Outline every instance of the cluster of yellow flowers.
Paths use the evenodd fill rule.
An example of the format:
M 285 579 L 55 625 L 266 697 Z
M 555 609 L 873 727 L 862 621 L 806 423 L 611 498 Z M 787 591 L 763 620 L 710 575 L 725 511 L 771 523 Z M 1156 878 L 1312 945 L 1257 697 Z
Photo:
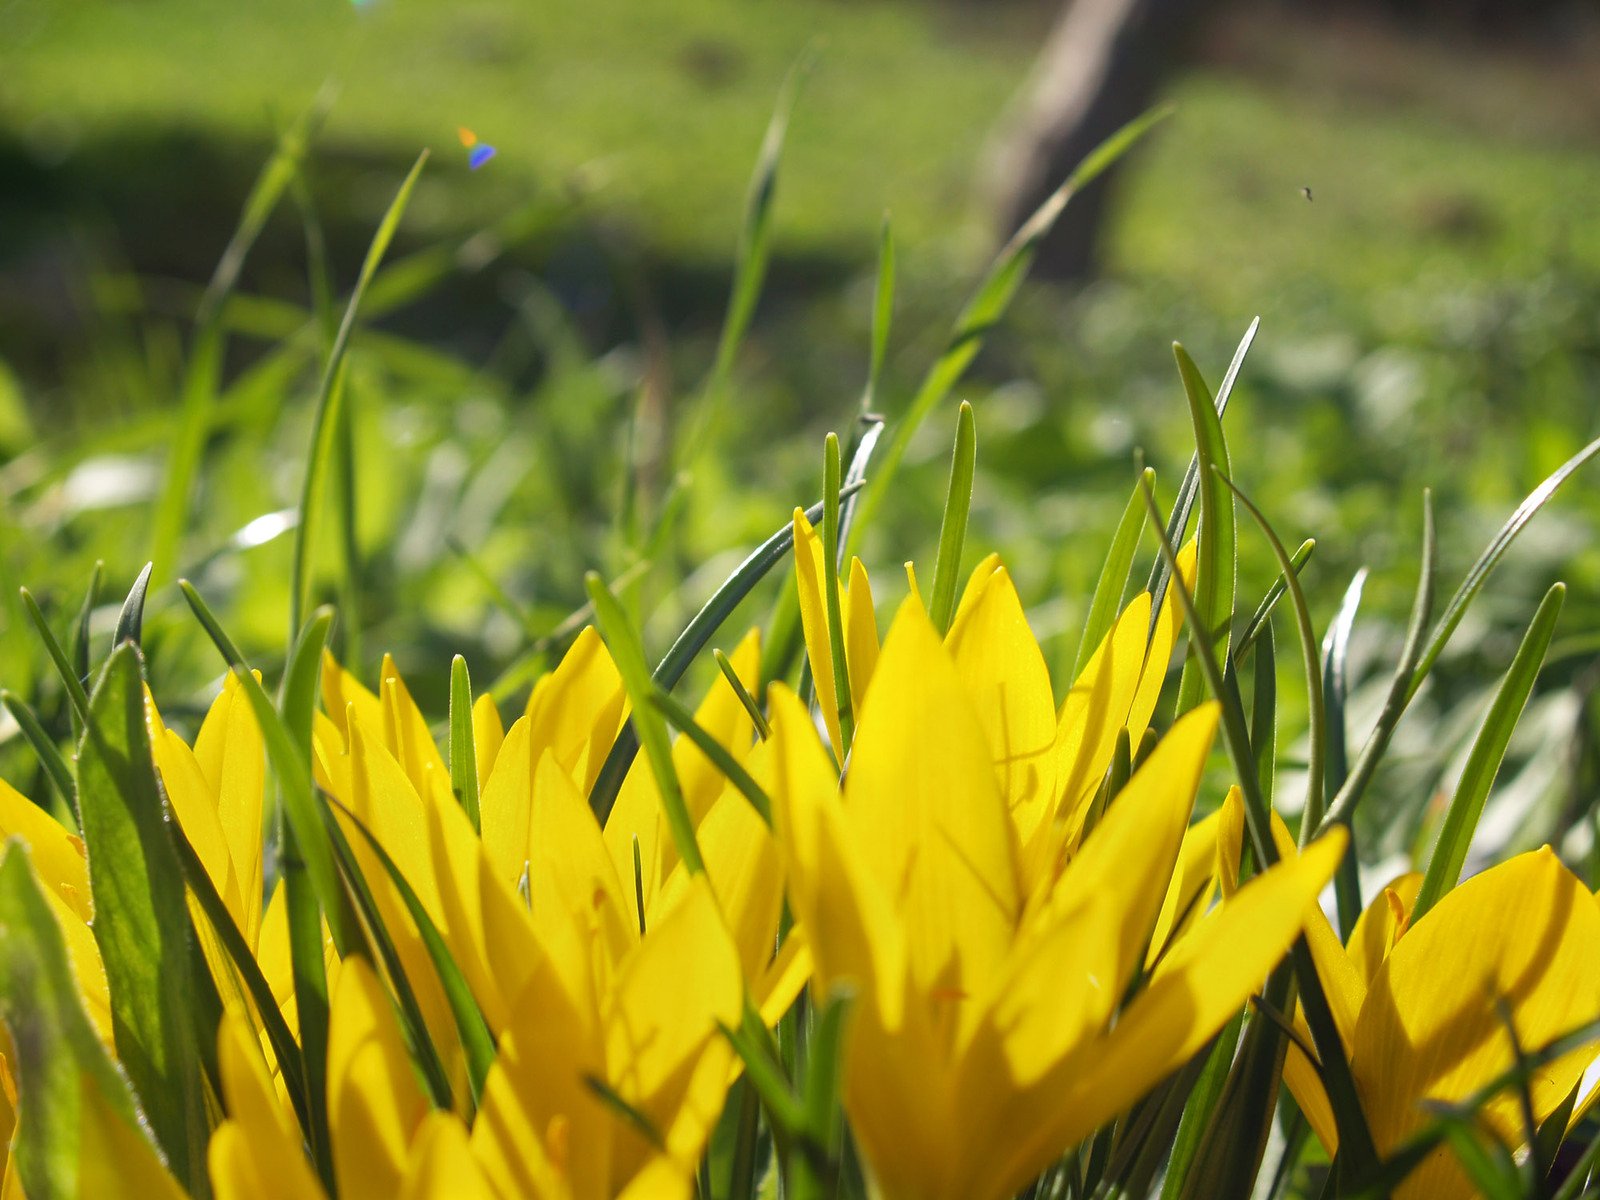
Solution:
M 1238 791 L 1191 824 L 1218 718 L 1209 703 L 1178 717 L 1157 741 L 1147 736 L 1183 621 L 1170 591 L 1155 614 L 1148 593 L 1130 602 L 1070 690 L 1058 697 L 1007 571 L 992 557 L 977 566 L 943 637 L 913 592 L 880 639 L 869 581 L 857 562 L 830 630 L 818 535 L 795 515 L 796 576 L 816 710 L 779 681 L 762 688 L 755 633 L 729 656 L 744 693 L 765 697 L 764 718 L 719 677 L 694 718 L 771 802 L 765 813 L 687 736 L 670 753 L 701 865 L 685 861 L 647 760 L 637 759 L 603 821 L 587 800 L 630 710 L 621 674 L 598 634 L 585 629 L 508 730 L 488 697 L 471 709 L 478 811 L 467 813 L 424 716 L 387 658 L 375 693 L 326 657 L 309 757 L 396 952 L 393 962 L 339 952 L 324 934 L 327 1023 L 315 1097 L 295 1096 L 264 1015 L 192 894 L 192 923 L 223 1004 L 202 1171 L 187 1174 L 123 1101 L 85 1073 L 76 1105 L 48 1108 L 17 1082 L 48 1048 L 4 1042 L 0 1138 L 29 1121 L 77 1120 L 77 1160 L 66 1165 L 11 1155 L 0 1196 L 263 1197 L 689 1197 L 734 1083 L 752 1067 L 735 1048 L 845 1002 L 838 1095 L 871 1188 L 885 1197 L 1009 1197 L 1207 1048 L 1300 937 L 1307 938 L 1377 1151 L 1390 1156 L 1429 1118 L 1424 1101 L 1463 1101 L 1517 1062 L 1507 1028 L 1535 1047 L 1600 1014 L 1600 909 L 1548 850 L 1522 856 L 1465 883 L 1412 925 L 1413 876 L 1383 891 L 1344 946 L 1316 905 L 1346 848 L 1341 828 L 1297 851 L 1284 830 L 1279 863 L 1250 874 Z M 170 811 L 220 897 L 297 1043 L 304 1043 L 284 885 L 262 851 L 267 753 L 243 684 L 230 675 L 190 747 L 145 698 L 150 749 Z M 65 945 L 84 1019 L 113 1060 L 129 1054 L 103 964 L 89 875 L 119 868 L 42 809 L 0 783 L 0 829 L 11 839 L 0 876 L 29 860 Z M 1297 1015 L 1284 1078 L 1329 1153 L 1339 1137 L 1305 1018 Z M 435 943 L 458 967 L 493 1046 L 488 1072 L 478 1079 Z M 1546 1065 L 1528 1090 L 1537 1122 L 1571 1102 L 1587 1058 L 1575 1052 Z M 1469 1195 L 1466 1178 L 1442 1145 L 1396 1191 L 1406 1197 Z M 1510 1146 L 1524 1141 L 1520 1100 L 1504 1092 L 1479 1111 Z M 1119 746 L 1150 745 L 1105 795 Z M 411 1004 L 447 1087 L 430 1087 Z

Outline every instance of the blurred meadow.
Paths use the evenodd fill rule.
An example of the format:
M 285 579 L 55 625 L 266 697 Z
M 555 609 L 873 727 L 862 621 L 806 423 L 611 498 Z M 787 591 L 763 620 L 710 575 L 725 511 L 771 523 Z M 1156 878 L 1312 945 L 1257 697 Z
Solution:
M 282 660 L 292 538 L 321 364 L 372 235 L 418 151 L 431 151 L 351 343 L 345 392 L 350 431 L 329 487 L 354 536 L 324 523 L 312 591 L 340 605 L 340 653 L 368 676 L 391 647 L 426 710 L 442 712 L 452 652 L 512 696 L 572 631 L 589 567 L 617 580 L 657 654 L 745 553 L 820 492 L 822 435 L 853 430 L 867 372 L 880 227 L 889 213 L 896 271 L 892 332 L 875 406 L 893 421 L 906 406 L 1003 233 L 983 207 L 985 155 L 1056 13 L 1038 1 L 630 0 L 224 4 L 209 0 L 0 0 L 0 559 L 9 689 L 67 720 L 16 596 L 25 583 L 61 632 L 105 561 L 93 628 L 108 631 L 139 565 L 156 559 L 145 643 L 164 693 L 206 697 L 217 668 L 173 582 L 190 577 L 263 666 Z M 1506 31 L 1362 6 L 1259 3 L 1211 6 L 1189 58 L 1161 89 L 1174 110 L 1118 168 L 1097 276 L 1085 285 L 1025 287 L 953 394 L 975 405 L 980 450 L 967 560 L 1000 550 L 1064 673 L 1141 450 L 1169 503 L 1194 445 L 1170 344 L 1182 340 L 1214 388 L 1253 317 L 1263 320 L 1226 420 L 1234 474 L 1290 543 L 1319 540 L 1304 578 L 1322 630 L 1359 567 L 1372 571 L 1350 648 L 1351 728 L 1371 724 L 1416 581 L 1424 485 L 1435 489 L 1443 586 L 1451 587 L 1521 497 L 1600 431 L 1600 30 L 1582 7 Z M 1363 852 L 1375 859 L 1408 849 L 1549 581 L 1569 583 L 1567 614 L 1486 823 L 1497 849 L 1535 844 L 1569 827 L 1582 853 L 1596 772 L 1600 504 L 1582 476 L 1525 533 L 1404 725 L 1377 787 L 1391 802 Z M 903 560 L 931 571 L 955 412 L 953 398 L 922 427 L 864 548 L 883 605 L 896 603 Z M 771 205 L 768 277 L 724 387 L 709 392 L 753 171 L 784 79 L 803 61 Z M 196 312 L 279 139 L 304 121 L 308 142 L 221 310 L 215 388 L 195 361 Z M 1265 543 L 1241 522 L 1241 596 L 1247 612 L 1275 575 Z M 178 526 L 157 517 L 183 446 L 200 455 Z M 764 621 L 788 576 L 776 571 L 729 627 Z M 11 725 L 5 728 L 7 779 L 36 770 Z M 497 148 L 486 167 L 469 171 L 458 126 Z

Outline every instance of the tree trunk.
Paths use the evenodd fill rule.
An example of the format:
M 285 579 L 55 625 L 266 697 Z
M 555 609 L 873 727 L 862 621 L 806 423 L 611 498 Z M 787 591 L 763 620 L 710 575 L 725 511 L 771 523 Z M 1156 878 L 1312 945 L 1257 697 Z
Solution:
M 985 169 L 985 188 L 1003 235 L 1008 236 L 1039 206 L 1083 158 L 1114 131 L 1146 110 L 1186 49 L 1208 0 L 1068 0 L 1040 55 L 1018 105 L 993 143 Z M 1060 281 L 1082 279 L 1093 272 L 1097 239 L 1103 223 L 1113 170 L 1076 196 L 1041 247 L 1033 269 L 1037 274 Z

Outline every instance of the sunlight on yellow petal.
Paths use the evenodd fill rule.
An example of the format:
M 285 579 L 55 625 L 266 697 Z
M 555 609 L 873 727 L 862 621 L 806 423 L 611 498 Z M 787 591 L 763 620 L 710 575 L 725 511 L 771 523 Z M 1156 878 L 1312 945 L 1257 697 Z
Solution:
M 1402 919 L 1408 920 L 1423 880 L 1423 872 L 1410 872 L 1398 877 L 1374 897 L 1359 917 L 1348 941 L 1348 952 L 1365 987 L 1370 985 L 1384 959 L 1389 955 L 1403 930 Z
M 504 725 L 492 695 L 485 693 L 477 698 L 472 705 L 471 718 L 478 783 L 481 790 L 490 776 L 497 756 L 505 739 Z
M 145 1200 L 186 1200 L 186 1193 L 167 1169 L 148 1138 L 115 1113 L 86 1075 L 82 1080 L 78 1151 L 79 1173 L 79 1196 L 86 1197 L 130 1196 Z
M 1173 651 L 1183 624 L 1183 612 L 1175 589 L 1169 586 L 1150 634 L 1150 642 L 1141 672 L 1139 685 L 1131 701 L 1126 723 L 1133 745 L 1137 746 L 1147 727 L 1157 702 L 1173 656 Z M 1178 553 L 1178 571 L 1186 587 L 1193 588 L 1196 573 L 1197 543 L 1191 540 Z
M 279 1103 L 248 1022 L 237 1012 L 228 1012 L 219 1030 L 218 1058 L 224 1099 L 230 1117 L 213 1134 L 208 1149 L 209 1174 L 217 1200 L 262 1200 L 277 1195 L 319 1197 L 324 1193 L 303 1153 L 299 1131 Z
M 35 872 L 47 892 L 60 900 L 83 921 L 91 919 L 93 911 L 83 842 L 40 807 L 0 779 L 0 838 L 20 837 L 29 847 Z
M 1215 884 L 1219 837 L 1223 831 L 1223 808 L 1194 824 L 1185 832 L 1176 864 L 1151 936 L 1146 966 L 1152 965 L 1168 943 L 1194 924 L 1207 910 Z
M 481 837 L 493 863 L 497 878 L 513 887 L 517 885 L 527 863 L 528 830 L 533 790 L 533 770 L 535 763 L 531 741 L 532 722 L 521 716 L 509 729 L 496 757 L 494 769 L 487 779 L 480 794 Z
M 812 527 L 803 510 L 796 507 L 793 515 L 794 547 L 797 592 L 805 645 L 814 683 L 814 693 L 837 759 L 841 753 L 842 739 L 826 601 L 824 549 L 821 538 Z
M 398 1200 L 441 1200 L 444 1196 L 456 1200 L 494 1200 L 495 1195 L 472 1156 L 466 1128 L 455 1114 L 432 1112 L 423 1121 L 415 1135 Z
M 195 739 L 194 757 L 210 786 L 216 817 L 227 842 L 242 905 L 239 926 L 252 941 L 260 921 L 263 882 L 263 813 L 266 767 L 264 743 L 251 706 L 237 678 L 229 672 Z
M 353 704 L 357 717 L 371 729 L 382 730 L 382 714 L 380 700 L 339 664 L 330 651 L 325 650 L 322 657 L 321 690 L 323 705 L 342 737 L 348 737 L 347 708 Z
M 860 559 L 852 556 L 850 565 L 847 591 L 844 603 L 845 645 L 850 681 L 852 704 L 856 712 L 861 712 L 880 650 L 873 597 L 867 572 Z
M 525 709 L 531 723 L 531 740 L 535 756 L 548 749 L 587 796 L 625 717 L 625 695 L 621 678 L 601 638 L 592 626 L 583 628 L 554 671 L 537 681 Z

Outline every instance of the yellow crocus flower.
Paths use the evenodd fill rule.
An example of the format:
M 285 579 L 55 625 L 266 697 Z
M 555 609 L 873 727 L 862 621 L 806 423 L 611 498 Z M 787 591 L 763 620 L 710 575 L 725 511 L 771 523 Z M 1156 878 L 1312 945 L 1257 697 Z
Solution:
M 1421 877 L 1407 875 L 1379 895 L 1361 916 L 1346 949 L 1319 908 L 1307 909 L 1307 932 L 1376 1147 L 1383 1156 L 1393 1154 L 1432 1120 L 1427 1103 L 1463 1101 L 1513 1066 L 1516 1058 L 1504 1022 L 1508 1017 L 1524 1050 L 1530 1051 L 1600 1016 L 1600 904 L 1547 846 L 1496 865 L 1452 889 L 1414 925 L 1408 925 Z M 1394 1192 L 1402 1200 L 1449 1200 L 1474 1194 L 1450 1148 L 1441 1144 Z M 1338 1149 L 1331 1108 L 1315 1070 L 1300 1048 L 1291 1045 L 1284 1079 L 1328 1152 Z M 1543 1121 L 1578 1084 L 1592 1053 L 1576 1052 L 1545 1066 L 1528 1082 L 1536 1120 Z M 1505 1090 L 1478 1111 L 1478 1119 L 1511 1146 L 1525 1141 L 1519 1094 Z
M 1175 944 L 1125 1009 L 1118 1007 L 1145 954 L 1183 839 L 1217 717 L 1209 705 L 1175 724 L 1054 880 L 1031 899 L 1015 814 L 1015 774 L 1001 769 L 992 740 L 1003 713 L 977 707 L 970 685 L 913 597 L 903 605 L 877 658 L 843 786 L 802 704 L 783 687 L 773 687 L 775 801 L 795 912 L 808 930 L 820 989 L 851 985 L 857 994 L 845 1051 L 844 1103 L 879 1190 L 887 1197 L 1004 1197 L 1019 1190 L 1071 1146 L 1123 1111 L 1201 1047 L 1243 1003 L 1298 933 L 1303 909 L 1331 877 L 1346 841 L 1338 833 L 1252 882 Z M 984 649 L 975 625 L 969 654 Z

